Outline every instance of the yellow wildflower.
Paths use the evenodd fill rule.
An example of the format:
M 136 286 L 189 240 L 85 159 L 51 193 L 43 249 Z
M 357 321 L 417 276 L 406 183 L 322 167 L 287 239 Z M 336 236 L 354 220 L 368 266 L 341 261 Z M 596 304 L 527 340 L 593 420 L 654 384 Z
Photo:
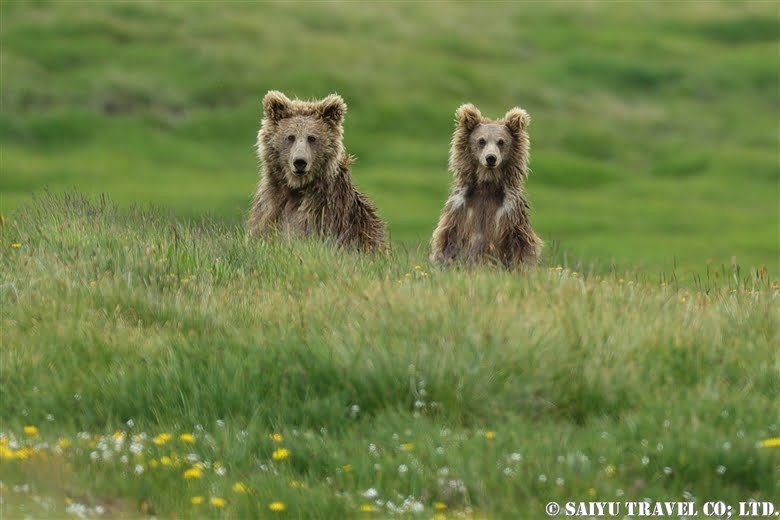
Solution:
M 165 466 L 171 465 L 172 464 L 172 460 L 170 457 L 166 456 L 162 456 L 160 459 L 160 463 Z
M 236 493 L 244 494 L 248 493 L 248 488 L 241 482 L 237 482 L 232 486 L 232 490 Z
M 269 434 L 269 438 L 274 441 L 277 442 L 281 443 L 284 440 L 282 435 L 278 433 L 271 433 L 273 434 Z
M 272 502 L 269 506 L 270 511 L 279 512 L 285 511 L 286 507 L 286 505 L 282 502 L 280 502 L 276 501 L 278 502 Z
M 435 510 L 445 510 L 447 507 L 445 503 L 441 502 L 435 502 L 433 505 Z
M 118 440 L 122 439 L 124 437 L 124 433 L 120 431 L 115 431 L 112 435 L 113 439 Z
M 589 488 L 587 492 L 588 496 L 592 498 L 596 496 L 596 492 L 597 493 L 595 488 L 591 487 L 592 488 Z
M 414 268 L 416 270 L 420 270 L 421 268 L 421 266 L 419 265 L 415 265 Z
M 272 457 L 275 460 L 283 460 L 287 458 L 290 454 L 289 450 L 285 448 L 279 448 L 273 452 Z
M 210 500 L 210 504 L 215 507 L 220 508 L 224 507 L 227 503 L 225 499 L 217 497 L 212 497 Z
M 203 472 L 200 467 L 194 466 L 184 471 L 183 475 L 185 479 L 198 479 L 202 477 Z
M 610 464 L 605 468 L 605 470 L 606 476 L 610 478 L 614 476 L 616 472 L 616 469 L 614 465 Z
M 373 505 L 369 504 L 364 504 L 360 506 L 360 511 L 364 512 L 369 513 L 376 511 L 376 509 Z
M 204 497 L 202 496 L 195 496 L 191 498 L 191 503 L 194 505 L 201 505 L 204 501 Z
M 295 480 L 290 480 L 289 485 L 292 488 L 299 488 L 303 487 L 303 483 L 301 481 Z
M 153 439 L 154 444 L 159 445 L 163 445 L 167 443 L 172 437 L 172 435 L 168 433 L 162 433 L 158 435 Z
M 184 433 L 179 436 L 180 440 L 186 443 L 193 444 L 195 443 L 195 436 L 189 433 Z
M 25 426 L 23 430 L 25 434 L 31 437 L 34 437 L 38 435 L 39 431 L 37 427 L 35 426 Z
M 780 437 L 776 437 L 774 438 L 770 438 L 766 439 L 761 442 L 761 445 L 763 448 L 780 447 Z
M 0 445 L 0 458 L 4 459 L 5 460 L 9 460 L 15 458 L 15 454 L 14 450 L 8 448 L 4 445 Z
M 157 460 L 155 459 L 151 459 L 148 464 L 150 468 L 154 469 L 154 468 L 158 467 L 159 464 Z
M 354 467 L 350 464 L 345 464 L 347 465 L 342 466 L 343 471 L 347 473 L 352 472 L 353 468 Z
M 14 249 L 19 249 L 21 246 L 21 244 L 19 243 L 12 243 L 11 246 Z
M 28 458 L 35 453 L 33 449 L 29 447 L 24 447 L 19 450 L 18 449 L 15 453 L 16 458 L 23 460 Z
M 57 447 L 63 450 L 67 448 L 71 445 L 71 441 L 69 439 L 65 438 L 60 438 L 57 442 Z
M 433 517 L 433 520 L 446 520 L 446 515 L 442 513 L 435 513 Z
M 485 438 L 489 440 L 491 440 L 495 438 L 496 437 L 496 433 L 493 431 L 486 431 L 484 434 Z
M 412 451 L 414 448 L 414 443 L 408 442 L 403 444 L 402 443 L 401 448 L 405 451 Z

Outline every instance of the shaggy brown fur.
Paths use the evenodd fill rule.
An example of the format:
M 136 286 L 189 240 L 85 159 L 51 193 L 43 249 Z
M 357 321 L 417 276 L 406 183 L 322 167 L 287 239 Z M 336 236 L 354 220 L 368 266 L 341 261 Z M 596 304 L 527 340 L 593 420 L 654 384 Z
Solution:
M 523 265 L 534 265 L 537 261 L 543 243 L 531 227 L 528 203 L 523 190 L 523 182 L 528 175 L 529 141 L 526 129 L 530 121 L 528 114 L 520 108 L 512 108 L 502 119 L 495 121 L 484 118 L 472 104 L 465 104 L 456 111 L 456 125 L 451 144 L 449 166 L 454 178 L 450 193 L 432 238 L 432 261 L 439 264 L 458 262 L 470 264 L 494 260 L 511 269 Z
M 284 234 L 295 236 L 315 234 L 331 239 L 344 246 L 353 246 L 365 251 L 383 251 L 387 248 L 384 223 L 380 220 L 372 203 L 354 187 L 350 173 L 352 158 L 344 151 L 342 123 L 347 106 L 339 95 L 331 95 L 320 101 L 312 102 L 289 99 L 281 92 L 271 91 L 263 99 L 264 115 L 257 142 L 258 156 L 262 164 L 261 178 L 252 204 L 248 225 L 251 236 L 258 236 L 277 230 Z

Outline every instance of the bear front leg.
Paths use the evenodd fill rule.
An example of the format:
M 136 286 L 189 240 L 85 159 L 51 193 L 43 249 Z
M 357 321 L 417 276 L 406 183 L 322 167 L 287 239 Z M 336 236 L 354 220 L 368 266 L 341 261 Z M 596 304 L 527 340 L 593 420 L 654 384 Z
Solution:
M 281 208 L 271 200 L 270 201 L 267 192 L 261 188 L 257 192 L 254 197 L 250 212 L 249 218 L 247 223 L 250 236 L 254 238 L 265 234 L 273 228 L 274 223 L 278 220 L 281 213 Z
M 456 255 L 457 229 L 455 223 L 450 214 L 444 214 L 432 236 L 431 244 L 432 250 L 430 258 L 431 262 L 438 265 L 444 264 L 454 259 Z
M 542 243 L 538 236 L 529 228 L 521 228 L 511 230 L 504 243 L 502 259 L 505 266 L 509 269 L 513 269 L 525 266 L 533 266 L 537 264 L 539 259 Z

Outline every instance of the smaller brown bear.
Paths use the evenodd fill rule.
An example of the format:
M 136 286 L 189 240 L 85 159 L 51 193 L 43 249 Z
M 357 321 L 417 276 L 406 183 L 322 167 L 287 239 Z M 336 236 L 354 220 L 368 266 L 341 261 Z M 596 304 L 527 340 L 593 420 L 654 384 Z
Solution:
M 438 264 L 457 262 L 472 264 L 490 261 L 498 262 L 510 269 L 525 265 L 533 265 L 538 261 L 542 242 L 531 227 L 528 203 L 523 190 L 523 184 L 529 172 L 529 139 L 526 131 L 531 119 L 524 110 L 517 108 L 510 109 L 502 119 L 494 121 L 483 117 L 477 108 L 470 104 L 464 104 L 456 112 L 456 125 L 451 144 L 449 166 L 454 178 L 450 193 L 431 241 L 432 247 L 431 261 Z
M 343 119 L 347 108 L 341 96 L 333 94 L 320 101 L 291 100 L 279 91 L 269 91 L 263 99 L 264 115 L 257 141 L 258 156 L 262 164 L 262 173 L 252 205 L 248 225 L 251 237 L 266 234 L 275 230 L 287 235 L 300 236 L 315 234 L 345 246 L 352 246 L 365 251 L 386 251 L 385 224 L 377 215 L 374 205 L 353 186 L 350 169 L 353 158 L 346 153 L 343 144 Z

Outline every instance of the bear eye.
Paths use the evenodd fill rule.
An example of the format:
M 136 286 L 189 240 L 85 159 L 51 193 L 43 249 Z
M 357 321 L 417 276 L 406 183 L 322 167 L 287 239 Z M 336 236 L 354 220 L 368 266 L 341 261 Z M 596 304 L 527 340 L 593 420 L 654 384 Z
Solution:
M 478 142 L 479 146 L 485 146 L 486 142 L 486 139 L 484 138 L 479 138 Z
M 294 142 L 295 140 L 295 136 L 293 135 L 289 135 L 287 138 L 288 141 L 290 142 Z
M 497 143 L 499 147 L 500 146 L 503 146 L 505 142 L 503 139 L 499 139 Z
M 315 143 L 316 141 L 317 140 L 315 136 L 310 135 L 308 138 L 307 137 L 309 143 Z

